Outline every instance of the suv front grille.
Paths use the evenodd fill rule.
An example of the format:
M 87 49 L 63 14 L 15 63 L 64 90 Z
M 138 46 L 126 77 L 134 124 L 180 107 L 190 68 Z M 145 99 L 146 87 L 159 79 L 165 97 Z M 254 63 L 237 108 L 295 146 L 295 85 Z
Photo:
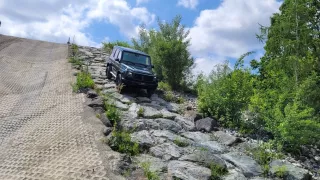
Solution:
M 133 74 L 133 79 L 140 81 L 153 81 L 153 78 L 155 77 L 151 76 L 138 74 Z

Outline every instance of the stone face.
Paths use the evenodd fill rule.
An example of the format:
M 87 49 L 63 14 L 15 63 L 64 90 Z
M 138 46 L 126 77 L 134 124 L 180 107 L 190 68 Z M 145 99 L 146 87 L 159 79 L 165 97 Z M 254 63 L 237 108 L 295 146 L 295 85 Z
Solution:
M 179 115 L 175 117 L 174 121 L 181 125 L 182 128 L 187 131 L 194 131 L 195 129 L 194 123 L 191 121 L 185 118 L 180 115 Z
M 123 104 L 122 102 L 115 100 L 109 100 L 109 103 L 112 104 L 117 108 L 121 110 L 128 110 L 129 108 L 130 107 L 126 104 Z
M 178 113 L 180 110 L 180 106 L 178 104 L 174 103 L 167 103 L 166 107 L 168 110 L 169 111 L 174 113 Z
M 129 114 L 131 118 L 137 118 L 138 114 L 137 116 L 138 109 L 139 111 L 139 107 L 136 103 L 132 103 L 129 108 L 128 111 Z
M 155 119 L 155 120 L 159 125 L 161 130 L 169 130 L 175 133 L 177 133 L 182 130 L 181 126 L 175 122 L 171 120 L 160 118 L 159 119 Z
M 141 107 L 144 109 L 144 117 L 147 118 L 153 119 L 162 117 L 162 116 L 161 112 L 156 109 L 155 109 L 151 107 L 145 106 Z
M 203 148 L 209 150 L 207 151 L 211 151 L 215 153 L 224 153 L 226 150 L 226 148 L 222 145 L 215 141 L 207 141 L 203 142 L 198 143 L 197 141 L 195 145 Z
M 103 114 L 100 115 L 100 119 L 103 124 L 107 127 L 112 127 L 112 125 L 110 121 L 106 116 L 104 112 Z
M 226 180 L 247 180 L 247 179 L 242 173 L 237 171 L 238 170 L 233 169 L 231 170 L 229 170 L 228 174 L 221 179 Z
M 262 174 L 262 170 L 259 164 L 254 160 L 250 157 L 239 153 L 233 152 L 225 154 L 224 155 L 223 153 L 222 158 L 234 165 L 240 169 L 241 169 L 242 173 L 247 177 L 260 176 L 258 175 Z
M 218 141 L 219 142 L 225 145 L 230 146 L 236 143 L 241 142 L 241 139 L 237 137 L 235 137 L 226 133 L 222 131 L 218 131 L 214 133 L 214 136 L 216 136 Z
M 209 168 L 212 163 L 220 165 L 220 166 L 225 168 L 227 167 L 225 161 L 219 156 L 215 154 L 211 151 L 203 150 L 196 150 L 191 154 L 183 155 L 183 156 L 179 158 L 179 160 L 184 161 L 189 161 L 197 163 L 201 165 L 203 165 Z
M 163 160 L 159 158 L 154 157 L 149 155 L 143 154 L 140 155 L 134 158 L 134 162 L 136 162 L 138 164 L 145 163 L 149 163 L 150 165 L 149 170 L 155 172 L 165 172 L 167 169 L 168 163 Z
M 88 106 L 93 107 L 104 107 L 104 102 L 102 97 L 98 97 L 94 99 L 88 103 Z
M 211 174 L 211 170 L 207 168 L 203 167 L 200 166 L 194 163 L 186 161 L 170 161 L 168 165 L 168 175 L 173 178 L 177 178 L 185 180 L 207 180 L 210 178 Z
M 294 165 L 286 161 L 279 160 L 275 160 L 270 163 L 270 171 L 274 176 L 280 167 L 285 167 L 286 171 L 284 180 L 285 179 L 290 180 L 311 180 L 311 176 L 308 172 L 308 171 L 302 168 L 294 166 Z
M 170 112 L 165 109 L 163 109 L 159 112 L 161 113 L 163 118 L 174 120 L 177 116 L 177 114 L 173 113 Z
M 155 137 L 163 138 L 167 139 L 171 141 L 175 141 L 173 140 L 178 139 L 182 141 L 188 141 L 187 139 L 177 135 L 167 130 L 154 130 L 153 132 L 152 130 L 152 135 Z
M 145 97 L 138 97 L 136 98 L 139 103 L 151 103 L 151 100 L 149 98 Z
M 107 136 L 112 132 L 112 128 L 110 127 L 105 127 L 103 131 L 103 133 L 106 137 Z
M 90 98 L 95 98 L 99 95 L 93 90 L 89 90 L 87 93 L 87 97 Z
M 144 130 L 143 131 L 135 132 L 131 134 L 132 141 L 137 142 L 140 146 L 148 148 L 152 146 L 154 143 L 154 141 L 150 135 L 150 133 L 148 131 Z
M 198 132 L 185 132 L 181 134 L 182 136 L 192 140 L 196 142 L 204 142 L 209 141 L 211 140 L 210 135 L 204 133 Z
M 199 131 L 210 132 L 216 128 L 214 127 L 217 127 L 218 126 L 216 120 L 215 120 L 211 118 L 208 117 L 203 119 L 198 120 L 195 122 L 196 128 Z
M 134 101 L 134 98 L 131 97 L 126 95 L 122 95 L 118 93 L 113 93 L 112 96 L 116 99 L 125 104 L 129 104 L 130 102 Z
M 157 157 L 161 158 L 165 160 L 169 160 L 178 159 L 181 155 L 180 148 L 176 145 L 172 143 L 164 143 L 159 145 L 158 145 L 154 147 L 150 148 L 150 153 L 156 157 Z

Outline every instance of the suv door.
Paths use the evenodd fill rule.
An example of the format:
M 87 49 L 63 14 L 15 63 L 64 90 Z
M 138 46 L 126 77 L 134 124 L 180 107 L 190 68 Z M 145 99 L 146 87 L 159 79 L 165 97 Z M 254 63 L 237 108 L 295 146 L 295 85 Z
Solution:
M 117 51 L 119 51 L 115 54 L 114 61 L 114 65 L 113 63 L 114 67 L 114 71 L 115 69 L 114 73 L 117 74 L 117 73 L 120 69 L 121 63 L 120 64 L 122 51 L 118 49 Z M 116 59 L 119 59 L 119 61 L 116 61 Z

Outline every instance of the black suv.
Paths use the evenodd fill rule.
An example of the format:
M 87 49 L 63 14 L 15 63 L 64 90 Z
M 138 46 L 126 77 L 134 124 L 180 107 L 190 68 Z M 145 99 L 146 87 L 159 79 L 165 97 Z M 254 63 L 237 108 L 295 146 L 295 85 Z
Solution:
M 129 48 L 118 46 L 114 46 L 113 50 L 109 58 L 110 59 L 106 59 L 107 66 L 106 73 L 107 78 L 110 79 L 114 77 L 116 82 L 117 88 L 121 90 L 122 85 L 147 89 L 148 95 L 151 96 L 156 89 L 158 85 L 158 81 L 155 75 L 153 74 L 152 69 L 154 67 L 151 63 L 151 59 L 149 55 L 143 52 Z

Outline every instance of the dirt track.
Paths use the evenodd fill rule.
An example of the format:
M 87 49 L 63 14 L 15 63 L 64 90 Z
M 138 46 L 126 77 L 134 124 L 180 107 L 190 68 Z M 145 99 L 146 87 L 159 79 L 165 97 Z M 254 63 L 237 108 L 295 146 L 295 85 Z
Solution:
M 73 94 L 70 84 L 73 79 L 70 64 L 68 64 L 66 59 L 67 53 L 67 46 L 65 45 L 10 37 L 0 35 L 0 179 L 94 179 L 108 179 L 103 165 L 93 132 L 92 127 L 84 123 L 81 114 L 83 110 L 84 95 L 80 94 Z

